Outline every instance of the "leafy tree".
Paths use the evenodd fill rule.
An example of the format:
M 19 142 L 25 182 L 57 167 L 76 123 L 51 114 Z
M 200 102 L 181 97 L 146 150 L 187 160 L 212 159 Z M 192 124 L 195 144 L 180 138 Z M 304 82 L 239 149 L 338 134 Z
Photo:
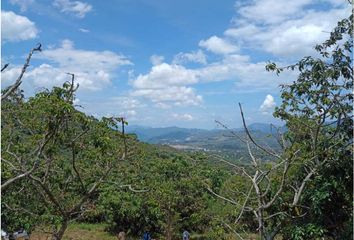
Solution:
M 226 171 L 218 170 L 210 170 L 210 167 L 197 155 L 192 156 L 167 150 L 160 147 L 156 148 L 146 145 L 140 154 L 135 155 L 136 159 L 131 162 L 132 169 L 126 171 L 124 178 L 124 183 L 113 185 L 106 185 L 100 196 L 97 206 L 101 209 L 107 217 L 111 230 L 115 232 L 124 231 L 133 236 L 141 236 L 144 230 L 149 230 L 155 236 L 161 237 L 165 239 L 176 239 L 180 234 L 184 228 L 193 233 L 204 233 L 214 226 L 211 208 L 215 202 L 205 191 L 203 185 L 203 181 L 210 181 L 216 189 L 221 183 Z M 122 186 L 131 186 L 122 191 Z
M 41 225 L 52 227 L 46 230 L 52 233 L 52 239 L 61 239 L 69 223 L 78 218 L 90 207 L 90 203 L 96 198 L 100 187 L 111 171 L 124 161 L 130 153 L 127 149 L 128 143 L 133 141 L 124 135 L 124 126 L 126 122 L 121 118 L 104 118 L 99 121 L 76 110 L 73 104 L 75 88 L 74 83 L 74 77 L 72 74 L 72 82 L 65 83 L 63 88 L 54 87 L 52 91 L 46 90 L 39 93 L 25 101 L 22 96 L 12 92 L 2 105 L 2 182 L 11 184 L 11 188 L 4 188 L 2 206 L 2 228 L 8 230 L 17 230 L 16 228 L 25 226 L 29 228 Z M 117 130 L 120 123 L 122 127 L 122 132 Z
M 352 60 L 353 40 L 353 14 L 350 17 L 339 22 L 337 26 L 331 33 L 329 39 L 322 44 L 315 47 L 322 58 L 306 57 L 297 64 L 285 68 L 290 69 L 299 71 L 299 76 L 296 82 L 282 86 L 282 105 L 276 109 L 274 116 L 286 121 L 289 132 L 287 136 L 289 141 L 297 143 L 303 150 L 301 154 L 306 163 L 293 174 L 292 178 L 301 178 L 309 169 L 308 165 L 314 162 L 321 165 L 312 176 L 301 202 L 308 206 L 307 215 L 303 218 L 295 221 L 296 227 L 288 227 L 284 234 L 291 232 L 302 237 L 293 237 L 297 239 L 330 235 L 336 239 L 348 239 L 352 234 L 352 182 L 353 164 L 352 160 L 353 116 L 352 108 L 353 94 L 353 64 Z M 269 70 L 273 70 L 279 73 L 286 69 L 278 68 L 274 63 L 267 66 Z
M 353 16 L 340 21 L 328 40 L 315 48 L 321 57 L 306 57 L 294 65 L 280 68 L 273 63 L 268 64 L 266 68 L 279 74 L 286 69 L 299 71 L 298 79 L 291 84 L 282 86 L 282 105 L 276 109 L 274 116 L 285 121 L 288 129 L 286 135 L 280 132 L 276 133 L 282 149 L 281 153 L 261 145 L 257 142 L 247 128 L 241 105 L 240 110 L 247 138 L 234 134 L 248 146 L 250 166 L 237 165 L 221 158 L 221 161 L 233 168 L 236 174 L 249 183 L 247 192 L 239 187 L 240 192 L 224 192 L 218 193 L 209 188 L 212 194 L 235 206 L 238 216 L 232 225 L 226 225 L 242 240 L 241 235 L 233 229 L 240 230 L 241 223 L 248 223 L 248 227 L 256 224 L 261 239 L 272 239 L 280 233 L 287 239 L 314 239 L 325 236 L 333 236 L 336 240 L 351 237 L 352 201 L 352 153 L 353 122 L 352 117 L 353 84 L 352 51 L 353 46 L 352 29 Z M 263 162 L 265 155 L 271 156 L 274 160 L 268 163 Z M 255 216 L 249 220 L 250 214 Z

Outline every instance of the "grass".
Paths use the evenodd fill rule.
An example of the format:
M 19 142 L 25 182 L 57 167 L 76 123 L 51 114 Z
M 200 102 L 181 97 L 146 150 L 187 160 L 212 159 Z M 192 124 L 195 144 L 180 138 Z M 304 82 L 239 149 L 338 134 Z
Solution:
M 74 223 L 69 226 L 64 235 L 63 240 L 117 240 L 117 237 L 107 232 L 105 232 L 106 225 L 104 224 L 94 224 L 78 223 Z M 45 240 L 50 239 L 50 236 L 47 234 L 36 232 L 35 232 L 31 235 L 30 240 Z
M 103 224 L 96 224 L 78 223 L 74 223 L 69 226 L 64 235 L 63 240 L 117 240 L 117 237 L 105 231 L 107 225 Z M 43 233 L 37 232 L 33 232 L 31 235 L 30 240 L 50 240 L 50 235 Z M 247 236 L 243 236 L 245 240 L 255 240 L 259 239 L 256 234 L 248 234 Z M 191 240 L 196 239 L 204 239 L 202 235 L 195 234 L 191 236 Z M 236 240 L 235 236 L 231 235 L 226 239 L 231 240 Z M 128 236 L 128 240 L 134 239 Z

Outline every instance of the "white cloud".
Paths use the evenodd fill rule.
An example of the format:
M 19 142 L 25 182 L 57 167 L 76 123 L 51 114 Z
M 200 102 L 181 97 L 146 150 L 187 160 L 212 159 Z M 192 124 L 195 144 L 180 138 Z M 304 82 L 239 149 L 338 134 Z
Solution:
M 134 110 L 126 110 L 128 111 L 121 112 L 119 115 L 129 120 L 135 120 L 135 118 L 134 118 L 137 114 L 138 113 Z
M 114 105 L 115 108 L 123 109 L 127 110 L 128 109 L 134 109 L 144 107 L 142 106 L 146 106 L 138 100 L 133 97 L 129 96 L 121 96 L 117 97 L 112 97 L 114 98 L 110 99 L 110 103 L 104 103 L 107 104 Z
M 227 29 L 224 33 L 226 36 L 235 38 L 239 40 L 244 36 L 251 36 L 259 33 L 260 29 L 256 26 L 252 24 L 246 24 L 248 25 L 239 26 L 241 27 Z
M 69 72 L 75 74 L 75 80 L 80 86 L 79 90 L 83 89 L 90 90 L 98 90 L 110 84 L 111 80 L 114 76 L 116 71 L 122 66 L 131 64 L 131 62 L 123 56 L 109 51 L 91 51 L 75 49 L 72 41 L 68 40 L 64 40 L 59 48 L 55 48 L 47 49 L 33 56 L 34 58 L 46 60 L 47 63 L 39 65 L 40 66 L 28 70 L 24 76 L 24 81 L 30 81 L 36 87 L 45 87 L 49 88 L 53 86 L 58 86 L 71 78 L 65 73 Z M 7 81 L 15 81 L 16 75 L 20 68 L 18 67 L 13 70 L 5 72 Z
M 162 64 L 164 60 L 164 56 L 156 55 L 152 55 L 150 58 L 150 62 L 154 65 L 158 65 Z
M 23 12 L 27 11 L 27 10 L 31 4 L 32 5 L 34 2 L 34 0 L 10 0 L 10 3 L 14 5 L 18 5 L 20 7 L 20 11 Z
M 313 0 L 298 0 L 294 1 L 276 0 L 261 0 L 263 1 L 252 0 L 246 5 L 242 6 L 237 9 L 238 13 L 244 18 L 251 19 L 262 24 L 266 23 L 267 24 L 274 24 L 282 22 L 287 19 L 296 17 L 300 15 L 300 16 L 306 14 L 301 10 L 307 5 L 313 3 Z
M 36 38 L 38 33 L 38 29 L 36 27 L 34 22 L 30 21 L 27 17 L 18 15 L 11 11 L 1 11 L 1 30 L 2 40 L 4 41 L 13 42 L 27 40 L 31 39 Z
M 193 62 L 203 64 L 207 64 L 207 62 L 206 55 L 200 50 L 197 51 L 189 53 L 183 53 L 181 52 L 174 56 L 173 62 L 171 63 L 178 64 L 182 64 L 190 62 Z
M 41 65 L 27 72 L 25 76 L 25 79 L 31 79 L 36 87 L 46 87 L 59 86 L 70 79 L 71 78 L 61 70 L 48 64 L 41 64 Z M 76 81 L 80 84 L 83 83 L 80 81 Z
M 273 28 L 266 33 L 260 34 L 259 42 L 263 42 L 263 46 L 265 50 L 276 55 L 289 57 L 294 56 L 301 57 L 305 55 L 309 55 L 314 53 L 314 46 L 326 40 L 329 36 L 328 32 L 332 31 L 335 26 L 337 21 L 347 16 L 346 11 L 335 9 L 327 12 L 316 12 L 308 14 L 307 16 L 297 20 L 291 20 L 283 23 L 279 26 Z
M 252 1 L 243 6 L 237 8 L 237 14 L 234 19 L 234 27 L 228 29 L 224 32 L 225 36 L 232 38 L 244 47 L 268 52 L 276 56 L 297 59 L 303 56 L 315 54 L 314 47 L 315 45 L 324 41 L 329 37 L 328 33 L 333 29 L 338 21 L 350 15 L 351 7 L 343 1 L 341 5 L 335 0 L 318 0 L 314 2 L 309 0 L 288 1 L 282 0 L 265 0 L 263 1 Z M 332 9 L 326 10 L 311 7 L 311 4 L 326 3 L 332 5 Z
M 79 28 L 79 31 L 85 33 L 91 32 L 87 29 L 83 28 Z
M 186 121 L 190 121 L 194 120 L 193 116 L 189 114 L 180 114 L 174 113 L 171 115 L 174 119 L 179 120 Z
M 260 111 L 264 114 L 268 114 L 273 110 L 276 105 L 275 100 L 274 102 L 274 97 L 272 95 L 268 94 L 260 107 Z
M 171 65 L 166 63 L 161 63 L 163 64 L 153 66 L 151 70 L 148 74 L 144 75 L 140 74 L 132 83 L 135 88 L 142 88 L 157 89 L 166 87 L 171 86 L 180 86 L 192 84 L 197 83 L 198 81 L 197 77 L 194 71 L 186 68 L 182 66 L 174 64 Z
M 165 102 L 173 104 L 177 106 L 183 106 L 192 105 L 196 106 L 201 104 L 202 100 L 202 96 L 196 94 L 192 88 L 183 86 L 182 87 L 172 86 L 172 87 L 157 89 L 138 89 L 133 91 L 131 95 L 139 97 L 144 97 L 149 99 L 155 103 L 161 103 L 161 102 L 166 104 Z
M 207 50 L 217 54 L 227 54 L 231 53 L 236 52 L 240 49 L 236 46 L 223 39 L 216 36 L 213 36 L 206 40 L 202 40 L 199 42 L 199 46 L 204 48 L 207 49 Z
M 171 104 L 176 105 L 200 105 L 202 102 L 202 96 L 196 94 L 194 89 L 188 86 L 200 83 L 231 80 L 235 80 L 236 91 L 249 91 L 272 90 L 280 84 L 288 82 L 294 79 L 294 72 L 286 72 L 279 77 L 273 73 L 267 72 L 265 68 L 266 62 L 251 63 L 249 56 L 234 54 L 224 56 L 223 60 L 216 62 L 194 69 L 189 69 L 180 65 L 163 63 L 162 64 L 153 66 L 149 73 L 141 75 L 130 81 L 133 87 L 132 95 L 136 97 L 145 97 L 155 103 L 156 107 L 163 108 L 168 108 Z
M 199 105 L 202 101 L 202 97 L 196 94 L 193 89 L 187 86 L 198 82 L 199 80 L 197 75 L 197 71 L 191 70 L 179 65 L 163 63 L 158 65 L 154 65 L 149 73 L 144 75 L 140 74 L 137 78 L 132 80 L 131 83 L 134 88 L 132 95 L 142 97 L 149 99 L 156 104 L 163 103 L 158 107 L 167 107 L 163 104 L 173 104 L 178 106 L 181 105 Z
M 19 76 L 21 71 L 21 67 L 17 66 L 13 66 L 11 65 L 3 72 L 1 72 L 1 83 L 2 87 L 7 86 L 16 81 L 17 77 Z
M 84 18 L 86 14 L 92 10 L 92 5 L 89 4 L 84 2 L 79 1 L 65 0 L 55 0 L 53 3 L 54 6 L 60 9 L 60 11 L 68 14 L 72 14 L 75 16 L 79 18 Z
M 252 63 L 249 57 L 245 55 L 240 55 L 234 54 L 232 55 L 225 56 L 223 60 L 215 62 L 197 70 L 200 83 L 201 82 L 211 82 L 231 80 L 235 81 L 236 91 L 240 92 L 251 91 L 255 92 L 265 90 L 274 90 L 279 84 L 283 84 L 295 79 L 297 73 L 293 72 L 285 72 L 278 76 L 271 72 L 266 71 L 265 67 L 267 63 L 265 62 L 260 62 Z

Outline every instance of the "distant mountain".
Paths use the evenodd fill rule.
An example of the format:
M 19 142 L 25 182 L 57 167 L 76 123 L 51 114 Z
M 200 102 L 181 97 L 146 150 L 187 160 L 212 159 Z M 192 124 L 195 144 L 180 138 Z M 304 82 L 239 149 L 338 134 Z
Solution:
M 188 136 L 197 132 L 203 131 L 207 131 L 209 130 L 193 129 L 181 128 L 173 126 L 173 127 L 156 128 L 148 127 L 143 127 L 135 125 L 133 126 L 128 126 L 127 128 L 127 132 L 130 133 L 135 133 L 138 137 L 139 140 L 150 143 L 160 143 L 165 139 L 166 141 L 183 140 L 184 138 L 188 138 Z
M 175 127 L 156 128 L 136 126 L 127 126 L 127 133 L 135 133 L 140 141 L 143 141 L 148 143 L 164 145 L 168 145 L 177 149 L 196 151 L 219 152 L 227 153 L 229 155 L 233 155 L 238 156 L 243 155 L 247 151 L 246 146 L 242 141 L 232 134 L 231 130 L 219 129 L 208 130 L 200 129 L 191 129 Z M 274 131 L 269 124 L 259 123 L 254 123 L 249 126 L 249 130 L 257 141 L 263 145 L 273 148 L 278 148 L 275 138 L 270 135 Z M 245 133 L 243 128 L 233 129 L 232 131 L 241 137 L 245 137 Z
M 285 125 L 284 126 L 280 126 L 268 124 L 262 123 L 253 123 L 248 126 L 249 130 L 254 131 L 259 131 L 265 133 L 272 134 L 270 133 L 275 133 L 277 130 L 278 129 L 282 132 L 286 132 L 287 129 Z
M 170 141 L 174 142 L 183 141 L 190 141 L 193 139 L 200 137 L 209 137 L 214 135 L 231 133 L 229 130 L 221 129 L 214 129 L 210 130 L 191 128 L 193 129 L 176 127 L 177 126 L 158 128 L 148 127 L 136 125 L 132 125 L 127 127 L 127 133 L 136 133 L 140 141 L 144 141 L 150 143 L 160 143 L 165 141 L 169 142 Z M 279 128 L 279 126 L 271 126 L 271 124 L 261 123 L 253 123 L 248 126 L 248 129 L 252 132 L 259 132 L 265 134 L 270 134 L 276 132 L 275 128 Z M 241 133 L 245 130 L 242 128 L 239 128 L 230 130 Z M 280 127 L 281 131 L 285 131 L 285 127 Z

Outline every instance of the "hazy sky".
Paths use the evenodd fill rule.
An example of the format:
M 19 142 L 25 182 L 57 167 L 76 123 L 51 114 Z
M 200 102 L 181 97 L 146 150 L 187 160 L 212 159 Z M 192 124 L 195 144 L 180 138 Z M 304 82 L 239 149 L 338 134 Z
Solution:
M 296 73 L 288 72 L 279 76 L 265 71 L 267 61 L 274 61 L 281 65 L 294 63 L 303 56 L 314 54 L 314 45 L 326 39 L 337 21 L 350 15 L 351 7 L 346 0 L 245 0 L 240 1 L 222 0 L 86 0 L 79 1 L 66 0 L 3 0 L 1 16 L 2 38 L 2 65 L 8 62 L 11 66 L 2 75 L 2 87 L 6 86 L 15 80 L 29 50 L 39 42 L 43 44 L 43 52 L 35 54 L 24 80 L 23 87 L 27 96 L 33 95 L 36 91 L 58 85 L 70 79 L 66 72 L 74 72 L 80 85 L 76 102 L 78 109 L 96 117 L 107 116 L 125 116 L 130 124 L 149 126 L 173 126 L 205 128 L 215 128 L 214 120 L 219 120 L 233 127 L 240 127 L 240 118 L 236 103 L 241 102 L 244 106 L 248 122 L 275 122 L 271 114 L 275 106 L 280 104 L 278 84 L 290 82 L 296 79 Z

